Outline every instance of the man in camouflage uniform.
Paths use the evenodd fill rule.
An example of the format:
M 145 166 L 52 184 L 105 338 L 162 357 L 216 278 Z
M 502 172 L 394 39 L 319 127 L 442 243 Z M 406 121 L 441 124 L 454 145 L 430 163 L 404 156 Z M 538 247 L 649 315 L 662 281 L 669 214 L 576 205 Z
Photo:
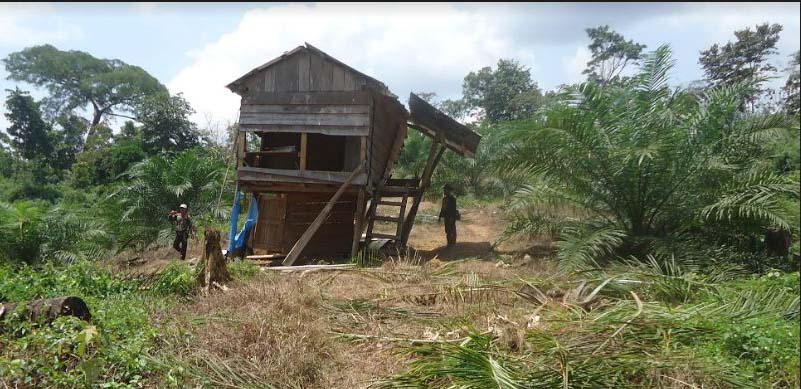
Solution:
M 460 219 L 460 215 L 457 208 L 456 199 L 452 193 L 452 187 L 447 183 L 443 188 L 443 195 L 441 211 L 439 215 L 439 221 L 445 220 L 445 229 L 447 240 L 447 247 L 453 247 L 456 243 L 456 238 L 457 234 L 456 227 L 456 221 Z
M 188 208 L 186 204 L 181 204 L 178 211 L 172 210 L 169 215 L 170 219 L 174 220 L 176 237 L 173 243 L 173 248 L 181 254 L 181 260 L 185 260 L 188 240 L 188 236 L 192 230 L 192 224 L 191 220 L 188 216 Z

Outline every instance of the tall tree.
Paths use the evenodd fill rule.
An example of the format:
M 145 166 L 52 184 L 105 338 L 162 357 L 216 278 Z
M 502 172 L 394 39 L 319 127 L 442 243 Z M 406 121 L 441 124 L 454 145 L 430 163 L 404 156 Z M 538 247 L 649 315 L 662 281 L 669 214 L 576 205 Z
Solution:
M 591 52 L 592 57 L 583 73 L 587 75 L 589 80 L 601 84 L 606 84 L 618 80 L 627 65 L 637 65 L 642 58 L 642 52 L 646 45 L 637 43 L 632 40 L 627 40 L 620 34 L 612 30 L 605 25 L 594 28 L 589 28 L 585 30 L 591 41 L 588 47 Z
M 7 112 L 5 116 L 12 124 L 5 130 L 10 136 L 10 143 L 13 149 L 24 159 L 31 160 L 48 157 L 54 148 L 49 135 L 50 127 L 42 118 L 39 104 L 27 93 L 17 88 L 13 90 L 7 90 L 9 94 L 5 103 Z
M 141 129 L 143 140 L 143 148 L 148 154 L 152 155 L 162 151 L 180 151 L 188 149 L 199 144 L 199 133 L 194 123 L 188 119 L 195 112 L 181 94 L 170 96 L 164 92 L 146 98 L 136 112 L 136 116 L 143 125 Z
M 527 115 L 537 107 L 530 105 L 530 101 L 525 104 L 521 104 L 521 96 L 540 93 L 536 83 L 532 81 L 529 69 L 523 66 L 513 59 L 500 59 L 495 70 L 490 67 L 485 67 L 476 72 L 471 72 L 464 78 L 463 89 L 463 101 L 472 108 L 478 108 L 489 121 L 494 122 L 518 119 Z
M 801 111 L 801 98 L 799 94 L 801 91 L 801 77 L 800 73 L 801 69 L 801 51 L 796 51 L 792 57 L 791 63 L 789 68 L 790 74 L 783 89 L 786 95 L 784 103 L 785 109 L 789 114 L 798 115 Z
M 108 115 L 124 116 L 122 112 L 133 112 L 144 97 L 160 92 L 166 92 L 166 88 L 156 79 L 139 67 L 127 64 L 117 59 L 100 59 L 81 51 L 62 51 L 50 45 L 39 45 L 12 53 L 3 60 L 11 80 L 28 82 L 39 87 L 45 87 L 50 94 L 46 104 L 49 112 L 55 115 L 79 108 L 91 107 L 92 112 L 91 127 L 98 125 Z
M 775 46 L 779 39 L 779 34 L 783 28 L 780 24 L 765 24 L 757 25 L 753 31 L 750 27 L 735 32 L 736 42 L 730 41 L 724 45 L 715 44 L 707 50 L 702 51 L 699 60 L 708 78 L 714 86 L 731 86 L 751 80 L 756 80 L 753 91 L 746 95 L 746 100 L 753 104 L 757 97 L 762 92 L 759 81 L 775 72 L 776 68 L 768 62 L 770 56 L 777 53 Z

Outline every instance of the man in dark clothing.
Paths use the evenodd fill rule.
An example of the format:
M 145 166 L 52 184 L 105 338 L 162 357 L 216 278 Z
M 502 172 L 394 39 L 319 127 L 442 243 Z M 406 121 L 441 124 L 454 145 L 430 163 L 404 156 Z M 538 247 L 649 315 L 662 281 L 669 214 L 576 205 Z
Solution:
M 439 221 L 445 220 L 445 229 L 447 240 L 447 247 L 453 247 L 456 243 L 456 238 L 457 234 L 456 229 L 456 220 L 461 219 L 457 208 L 456 199 L 452 194 L 452 187 L 447 183 L 443 188 L 443 195 L 441 211 L 439 215 Z
M 181 204 L 178 211 L 170 210 L 169 218 L 175 220 L 175 228 L 176 236 L 172 247 L 181 254 L 181 260 L 185 260 L 188 240 L 188 236 L 192 230 L 192 224 L 190 219 L 188 216 L 188 208 L 186 204 Z

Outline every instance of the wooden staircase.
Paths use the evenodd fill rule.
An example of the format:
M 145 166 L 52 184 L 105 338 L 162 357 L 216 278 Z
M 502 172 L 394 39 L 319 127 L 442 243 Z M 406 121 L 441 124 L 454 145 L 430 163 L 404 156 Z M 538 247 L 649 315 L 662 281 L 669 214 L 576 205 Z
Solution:
M 368 220 L 367 230 L 365 236 L 365 241 L 368 245 L 374 238 L 383 239 L 389 239 L 401 244 L 406 244 L 403 240 L 404 224 L 406 221 L 406 207 L 409 198 L 419 196 L 418 191 L 419 180 L 413 179 L 389 179 L 384 186 L 376 189 L 373 194 L 367 216 Z M 394 234 L 380 233 L 374 231 L 375 221 L 381 221 L 395 223 L 396 226 Z M 397 216 L 393 215 L 390 216 L 377 214 L 379 204 L 398 208 Z

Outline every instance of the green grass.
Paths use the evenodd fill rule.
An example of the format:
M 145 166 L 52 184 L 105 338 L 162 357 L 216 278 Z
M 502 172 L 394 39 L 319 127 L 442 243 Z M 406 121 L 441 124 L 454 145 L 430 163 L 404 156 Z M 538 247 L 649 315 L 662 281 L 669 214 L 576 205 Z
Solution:
M 13 302 L 64 296 L 78 296 L 86 302 L 92 314 L 91 322 L 82 321 L 73 317 L 62 317 L 47 325 L 36 324 L 12 315 L 0 323 L 0 382 L 13 386 L 34 387 L 82 387 L 97 386 L 109 388 L 151 386 L 174 382 L 173 371 L 156 363 L 152 356 L 159 354 L 161 327 L 151 319 L 153 313 L 192 298 L 196 291 L 194 270 L 181 261 L 173 261 L 154 277 L 146 280 L 126 280 L 93 262 L 80 262 L 67 266 L 45 263 L 38 266 L 13 267 L 7 264 L 0 264 L 0 301 Z M 250 263 L 235 262 L 229 269 L 236 280 L 254 276 L 259 270 Z
M 92 315 L 91 324 L 72 317 L 59 318 L 49 325 L 42 325 L 11 316 L 2 324 L 3 330 L 0 341 L 0 380 L 11 385 L 42 387 L 67 387 L 88 386 L 103 382 L 105 387 L 135 387 L 148 380 L 159 371 L 147 362 L 146 355 L 155 348 L 158 331 L 149 318 L 147 310 L 173 303 L 171 299 L 149 293 L 140 293 L 136 282 L 123 280 L 92 263 L 80 262 L 74 265 L 64 267 L 48 264 L 35 267 L 26 266 L 15 268 L 5 265 L 0 266 L 0 301 L 26 301 L 34 299 L 73 295 L 82 298 L 90 308 Z

